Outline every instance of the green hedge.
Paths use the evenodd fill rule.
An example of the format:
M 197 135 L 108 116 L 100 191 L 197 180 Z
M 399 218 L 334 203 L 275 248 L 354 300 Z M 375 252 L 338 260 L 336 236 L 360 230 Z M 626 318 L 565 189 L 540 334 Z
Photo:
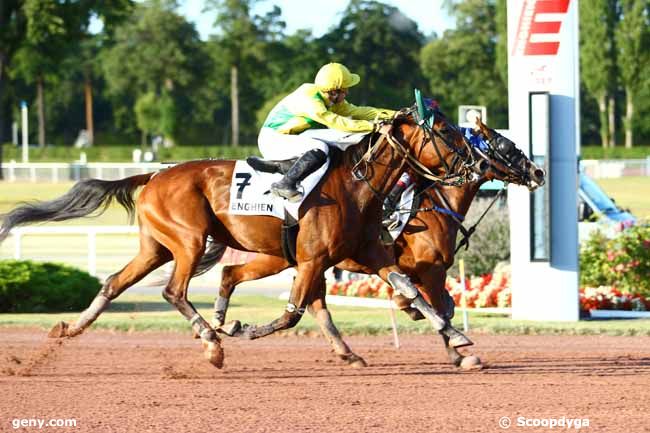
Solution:
M 581 146 L 581 159 L 643 159 L 650 156 L 650 145 L 644 145 L 636 146 L 630 149 L 627 149 L 623 146 L 619 146 L 612 148 L 603 149 L 602 146 L 589 145 L 589 146 Z
M 0 261 L 0 312 L 45 312 L 80 311 L 88 306 L 101 287 L 99 280 L 80 270 L 64 265 L 49 263 L 40 263 L 28 261 L 6 260 L 8 261 Z
M 85 152 L 89 162 L 132 162 L 132 151 L 141 147 L 124 145 L 122 146 L 112 145 L 110 146 L 95 146 L 81 150 L 70 146 L 51 146 L 40 148 L 31 146 L 29 156 L 30 162 L 72 162 L 79 159 L 81 151 Z M 225 146 L 178 146 L 160 149 L 156 161 L 184 161 L 207 158 L 243 159 L 251 155 L 260 155 L 257 146 L 248 145 L 239 147 Z M 22 157 L 21 148 L 8 144 L 3 144 L 3 162 L 13 160 L 20 161 Z

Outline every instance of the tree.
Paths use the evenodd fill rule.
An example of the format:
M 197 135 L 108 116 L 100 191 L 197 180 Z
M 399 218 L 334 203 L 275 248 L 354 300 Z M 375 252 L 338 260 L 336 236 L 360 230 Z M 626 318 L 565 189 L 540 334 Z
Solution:
M 492 127 L 507 127 L 507 86 L 499 74 L 496 62 L 496 49 L 497 31 L 495 17 L 495 1 L 471 0 L 464 2 L 450 2 L 451 12 L 456 15 L 456 29 L 446 31 L 442 38 L 431 41 L 422 49 L 421 62 L 423 73 L 429 81 L 431 90 L 445 111 L 455 113 L 458 105 L 469 104 L 484 105 L 488 107 L 488 121 Z
M 182 131 L 179 126 L 189 127 L 195 120 L 200 111 L 200 90 L 204 83 L 203 75 L 209 68 L 210 61 L 193 25 L 175 12 L 176 2 L 151 0 L 137 5 L 131 17 L 115 30 L 115 44 L 102 52 L 102 67 L 109 91 L 114 99 L 129 104 L 131 108 L 117 108 L 116 111 L 122 122 L 133 122 L 133 109 L 137 100 L 144 94 L 152 93 L 163 102 L 166 112 L 164 132 L 167 140 L 177 140 Z
M 413 88 L 424 84 L 419 62 L 419 55 L 424 39 L 415 22 L 403 15 L 397 8 L 372 0 L 352 0 L 343 14 L 341 21 L 319 41 L 329 53 L 329 61 L 339 61 L 361 76 L 361 83 L 352 91 L 351 98 L 355 103 L 372 105 L 398 109 L 413 102 Z
M 650 2 L 646 0 L 622 0 L 622 18 L 616 30 L 616 38 L 619 51 L 618 56 L 621 81 L 625 89 L 626 101 L 626 111 L 624 123 L 625 135 L 625 147 L 630 149 L 633 145 L 633 126 L 635 101 L 641 88 L 648 83 L 650 79 L 647 73 L 650 67 L 650 20 L 649 16 L 650 10 Z
M 279 19 L 281 12 L 277 6 L 268 14 L 264 17 L 251 15 L 251 9 L 258 0 L 212 0 L 208 4 L 218 11 L 215 26 L 221 33 L 213 39 L 213 43 L 219 46 L 220 51 L 224 54 L 223 63 L 229 66 L 230 79 L 231 121 L 231 141 L 234 146 L 239 145 L 240 131 L 240 75 L 242 69 L 264 57 L 264 49 L 268 40 L 273 39 L 284 29 L 284 23 Z
M 594 0 L 587 2 L 579 2 L 580 30 L 580 49 L 581 77 L 589 94 L 597 100 L 600 114 L 601 143 L 604 148 L 613 143 L 615 131 L 609 113 L 615 111 L 611 103 L 613 99 L 612 90 L 616 72 L 615 63 L 615 47 L 612 35 L 616 9 L 615 0 Z

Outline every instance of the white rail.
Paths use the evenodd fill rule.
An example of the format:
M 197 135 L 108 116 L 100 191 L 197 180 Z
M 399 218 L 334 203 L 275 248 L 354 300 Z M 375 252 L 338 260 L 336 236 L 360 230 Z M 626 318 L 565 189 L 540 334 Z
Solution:
M 37 182 L 44 181 L 55 183 L 62 181 L 76 181 L 86 178 L 92 178 L 109 180 L 120 179 L 128 176 L 150 172 L 169 167 L 169 164 L 155 163 L 37 163 L 20 163 L 13 160 L 2 165 L 3 177 L 10 182 L 23 181 Z
M 88 273 L 94 276 L 97 276 L 97 246 L 96 239 L 98 234 L 103 235 L 113 234 L 118 235 L 138 233 L 138 227 L 134 226 L 44 226 L 40 227 L 21 227 L 12 229 L 9 233 L 13 236 L 14 242 L 14 259 L 18 260 L 22 258 L 22 240 L 25 235 L 40 235 L 44 234 L 51 235 L 86 235 L 88 240 L 87 256 L 88 264 Z

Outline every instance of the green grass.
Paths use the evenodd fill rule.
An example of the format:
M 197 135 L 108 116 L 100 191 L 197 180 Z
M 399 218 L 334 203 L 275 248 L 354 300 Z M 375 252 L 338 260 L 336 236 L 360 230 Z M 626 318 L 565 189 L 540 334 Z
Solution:
M 650 319 L 628 320 L 591 320 L 577 322 L 548 322 L 514 321 L 504 316 L 487 315 L 479 313 L 470 313 L 470 329 L 477 333 L 519 335 L 650 335 Z M 186 320 L 159 296 L 141 295 L 125 295 L 112 305 L 111 310 L 103 314 L 93 326 L 96 329 L 104 329 L 120 331 L 172 331 L 189 333 L 190 329 Z M 389 310 L 330 306 L 330 310 L 337 326 L 345 335 L 388 335 L 391 331 Z M 265 324 L 276 318 L 282 313 L 285 302 L 262 296 L 242 295 L 233 297 L 228 315 L 229 319 L 238 319 L 245 323 Z M 59 314 L 0 314 L 0 326 L 49 328 L 60 320 L 75 321 L 79 313 L 61 313 Z M 430 334 L 434 331 L 426 321 L 412 322 L 406 315 L 397 312 L 398 331 L 403 334 Z M 190 296 L 194 304 L 207 319 L 211 317 L 213 297 L 206 295 Z M 307 313 L 297 327 L 286 332 L 292 334 L 301 334 L 319 332 L 318 326 Z M 459 316 L 453 320 L 458 328 L 462 327 Z
M 629 149 L 622 146 L 619 146 L 612 148 L 603 149 L 602 146 L 596 145 L 583 146 L 581 148 L 581 159 L 643 159 L 650 156 L 650 145 L 639 145 Z
M 618 206 L 630 210 L 637 218 L 650 219 L 650 181 L 650 177 L 624 177 L 620 178 L 614 178 L 598 179 L 597 182 L 609 196 L 614 198 Z

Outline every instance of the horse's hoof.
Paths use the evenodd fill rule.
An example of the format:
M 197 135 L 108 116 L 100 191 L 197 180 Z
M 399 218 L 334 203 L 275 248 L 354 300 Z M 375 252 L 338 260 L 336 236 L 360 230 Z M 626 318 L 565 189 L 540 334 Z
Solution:
M 343 359 L 350 366 L 354 368 L 364 368 L 368 366 L 364 359 L 361 357 L 353 353 L 349 353 L 351 354 L 340 355 L 341 359 Z
M 237 320 L 234 320 L 230 322 L 217 328 L 216 327 L 217 332 L 224 334 L 231 337 L 235 336 L 242 328 L 241 322 Z
M 68 336 L 68 332 L 69 324 L 63 321 L 60 321 L 52 327 L 48 333 L 48 337 L 51 338 L 62 338 Z
M 469 355 L 462 358 L 458 367 L 464 370 L 479 370 L 483 368 L 483 365 L 479 357 L 473 355 Z
M 223 367 L 224 356 L 224 352 L 219 342 L 207 342 L 203 341 L 204 351 L 204 355 L 207 360 L 216 367 L 220 369 Z

